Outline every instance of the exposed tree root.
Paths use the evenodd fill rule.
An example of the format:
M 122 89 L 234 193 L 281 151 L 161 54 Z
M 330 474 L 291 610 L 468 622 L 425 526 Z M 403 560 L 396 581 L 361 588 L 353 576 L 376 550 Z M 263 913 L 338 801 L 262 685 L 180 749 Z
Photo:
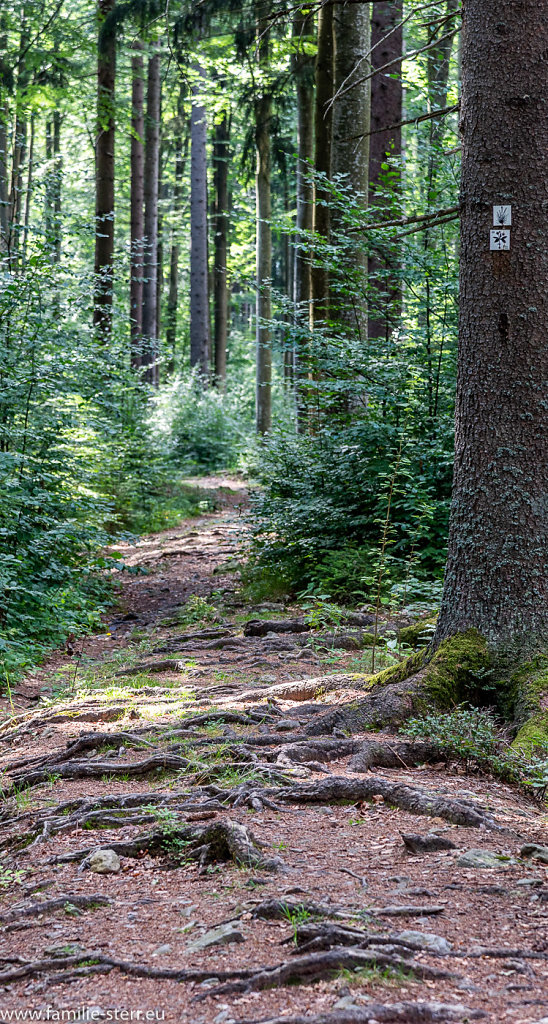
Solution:
M 392 968 L 398 971 L 406 971 L 421 979 L 434 980 L 459 977 L 453 973 L 436 968 L 390 953 L 383 952 L 381 948 L 364 950 L 357 947 L 336 947 L 324 952 L 310 954 L 296 957 L 273 967 L 261 968 L 250 974 L 247 978 L 223 984 L 195 997 L 198 1001 L 208 997 L 238 992 L 258 991 L 295 983 L 307 983 L 329 977 L 343 969 L 352 970 L 375 967 L 384 968 Z
M 105 955 L 98 951 L 90 951 L 89 953 L 28 961 L 0 972 L 0 986 L 9 984 L 30 977 L 43 974 L 52 974 L 52 981 L 59 980 L 59 972 L 72 966 L 78 970 L 83 963 L 87 967 L 102 967 L 105 974 L 107 970 L 119 969 L 122 973 L 137 977 L 172 980 L 183 982 L 198 982 L 212 978 L 222 980 L 236 978 L 245 978 L 253 973 L 249 970 L 224 971 L 212 970 L 174 969 L 148 966 L 138 963 L 129 962 Z M 74 981 L 80 974 L 75 976 L 75 972 L 70 972 Z
M 76 908 L 87 909 L 97 906 L 110 905 L 113 899 L 100 894 L 93 894 L 86 896 L 75 894 L 64 894 L 52 899 L 33 903 L 25 907 L 16 908 L 10 911 L 0 912 L 0 921 L 5 924 L 40 915 L 52 913 L 63 908 L 68 904 Z
M 333 776 L 311 784 L 295 786 L 290 789 L 280 790 L 275 793 L 276 800 L 294 803 L 335 803 L 346 800 L 356 802 L 369 799 L 375 796 L 382 796 L 386 802 L 412 813 L 443 818 L 455 824 L 471 827 L 484 827 L 496 830 L 502 830 L 488 813 L 469 801 L 452 799 L 432 794 L 427 791 L 377 777 L 358 779 Z
M 54 773 L 50 763 L 44 768 L 32 769 L 28 771 L 16 771 L 11 774 L 10 779 L 13 785 L 20 789 L 42 784 L 50 779 L 52 774 L 59 778 L 67 779 L 90 778 L 100 778 L 104 775 L 114 777 L 121 775 L 129 775 L 133 777 L 148 775 L 152 771 L 165 769 L 175 771 L 179 771 L 196 767 L 187 759 L 174 754 L 157 753 L 143 761 L 138 762 L 102 761 L 81 761 L 67 762 L 54 766 Z
M 132 840 L 108 843 L 108 848 L 114 850 L 119 856 L 138 857 L 144 854 L 166 857 L 180 863 L 184 859 L 197 859 L 201 867 L 208 863 L 233 860 L 237 864 L 273 871 L 283 868 L 283 863 L 279 857 L 265 858 L 260 851 L 261 844 L 245 826 L 236 821 L 225 819 L 203 826 L 170 823 L 164 828 L 140 835 Z M 50 861 L 54 863 L 82 862 L 82 867 L 86 866 L 86 859 L 98 847 L 94 846 L 53 857 Z
M 303 1015 L 274 1017 L 240 1021 L 239 1024 L 365 1024 L 384 1021 L 391 1024 L 442 1024 L 452 1021 L 460 1022 L 467 1020 L 484 1018 L 488 1015 L 484 1011 L 471 1009 L 461 1004 L 448 1004 L 436 1002 L 422 1002 L 401 1002 L 386 1004 L 371 1002 L 362 1007 L 339 1009 L 335 1012 L 315 1015 Z

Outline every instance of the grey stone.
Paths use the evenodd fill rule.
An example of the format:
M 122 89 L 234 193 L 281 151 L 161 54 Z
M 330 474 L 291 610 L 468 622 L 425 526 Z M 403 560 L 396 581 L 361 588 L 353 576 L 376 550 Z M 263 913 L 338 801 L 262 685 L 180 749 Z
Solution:
M 399 941 L 412 943 L 424 950 L 444 954 L 448 954 L 452 948 L 451 944 L 444 938 L 433 933 L 424 932 L 412 930 L 405 930 L 399 933 L 394 937 Z
M 338 999 L 333 1005 L 332 1009 L 336 1010 L 341 1009 L 358 1009 L 358 1005 L 354 999 L 351 995 L 346 995 Z
M 548 864 L 548 847 L 533 843 L 528 843 L 521 847 L 520 852 L 520 856 L 524 858 L 537 860 L 541 863 Z
M 543 879 L 537 876 L 526 876 L 517 881 L 515 885 L 522 887 L 540 887 L 543 883 Z
M 299 729 L 301 722 L 297 719 L 280 719 L 275 726 L 275 730 L 280 732 L 285 731 L 291 731 L 295 729 Z
M 234 922 L 229 922 L 208 931 L 202 936 L 186 946 L 186 952 L 191 953 L 198 952 L 211 946 L 224 945 L 235 942 L 244 942 L 245 938 L 242 932 Z
M 88 858 L 89 868 L 92 872 L 104 874 L 111 873 L 119 873 L 121 866 L 120 859 L 114 850 L 106 848 L 107 849 L 98 849 L 92 852 Z
M 162 944 L 153 951 L 152 956 L 157 957 L 155 956 L 160 956 L 168 954 L 172 951 L 172 946 L 169 944 Z
M 504 859 L 499 855 L 490 851 L 478 849 L 472 849 L 467 851 L 458 858 L 457 862 L 458 866 L 467 868 L 478 869 L 484 869 L 501 868 L 504 864 L 509 862 L 510 859 Z

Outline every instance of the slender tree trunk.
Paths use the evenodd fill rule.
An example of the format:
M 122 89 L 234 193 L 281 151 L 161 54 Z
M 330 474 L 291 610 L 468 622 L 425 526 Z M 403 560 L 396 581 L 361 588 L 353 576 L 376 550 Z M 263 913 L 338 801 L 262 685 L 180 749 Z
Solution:
M 144 170 L 144 235 L 142 328 L 143 338 L 142 365 L 146 367 L 145 378 L 149 383 L 158 384 L 158 356 L 157 321 L 158 279 L 157 275 L 158 243 L 159 154 L 160 136 L 160 96 L 161 90 L 160 67 L 160 53 L 156 50 L 148 61 Z
M 30 81 L 30 68 L 28 60 L 29 27 L 27 17 L 27 8 L 23 6 L 19 44 L 19 53 L 15 109 L 14 132 L 12 150 L 11 184 L 9 206 L 8 247 L 13 268 L 17 265 L 18 257 L 19 239 L 23 233 L 22 215 L 23 203 L 23 188 L 24 166 L 27 154 L 28 134 L 28 124 L 26 107 L 28 86 Z
M 130 322 L 131 344 L 131 365 L 135 368 L 140 367 L 142 344 L 143 265 L 144 213 L 144 75 L 143 44 L 139 39 L 133 43 L 132 70 L 132 127 L 130 160 L 131 166 L 130 230 L 131 261 L 130 272 Z
M 266 10 L 259 1 L 256 6 L 257 18 L 257 43 L 259 71 L 263 78 L 259 85 L 259 94 L 255 100 L 256 180 L 256 282 L 257 292 L 256 315 L 256 427 L 258 433 L 265 434 L 271 429 L 271 390 L 272 362 L 270 321 L 271 315 L 272 240 L 271 227 L 271 135 L 272 99 L 269 83 L 263 79 L 267 72 L 270 52 L 269 25 L 265 18 Z
M 8 245 L 9 215 L 9 201 L 8 186 L 9 174 L 8 170 L 9 160 L 8 145 L 9 127 L 9 117 L 7 103 L 6 89 L 3 83 L 0 83 L 0 253 L 4 253 Z M 0 53 L 6 52 L 8 43 L 7 36 L 7 17 L 5 13 L 0 13 Z
M 25 194 L 25 200 L 24 223 L 22 252 L 24 261 L 26 254 L 30 223 L 30 208 L 32 195 L 33 183 L 34 148 L 35 142 L 35 116 L 33 111 L 30 121 L 30 133 L 29 150 L 27 172 L 27 180 Z
M 229 203 L 228 174 L 230 154 L 230 118 L 226 110 L 215 130 L 213 158 L 214 162 L 215 204 L 214 235 L 214 325 L 215 380 L 218 387 L 225 389 L 228 328 L 228 298 L 227 267 L 229 216 Z
M 111 335 L 112 326 L 114 234 L 115 128 L 115 105 L 116 42 L 113 34 L 102 45 L 98 54 L 97 81 L 96 189 L 95 234 L 95 262 L 94 267 L 96 275 L 93 324 L 107 340 Z M 98 18 L 99 26 L 114 7 L 115 0 L 98 0 Z
M 163 179 L 163 164 L 162 153 L 163 149 L 162 140 L 162 128 L 161 105 L 160 103 L 160 115 L 159 119 L 160 131 L 160 136 L 158 156 L 158 196 L 159 200 L 158 221 L 157 264 L 157 290 L 156 313 L 156 329 L 157 347 L 159 347 L 161 335 L 162 313 L 162 300 L 164 285 L 164 259 L 163 228 L 164 220 L 163 213 L 165 202 L 167 195 L 167 186 Z
M 334 75 L 333 58 L 333 5 L 328 3 L 320 8 L 318 15 L 318 40 L 315 75 L 315 173 L 330 178 L 331 167 L 332 107 Z M 329 303 L 329 280 L 327 270 L 321 263 L 321 257 L 316 252 L 311 271 L 311 326 L 320 323 L 327 315 Z M 314 190 L 313 229 L 318 239 L 319 246 L 329 241 L 330 225 L 329 192 L 316 180 Z
M 6 107 L 2 101 L 0 108 L 0 251 L 4 252 L 8 246 L 9 218 L 8 172 L 8 116 Z
M 201 95 L 204 85 L 204 76 L 202 68 L 195 63 L 194 70 L 196 78 L 193 88 L 193 95 L 191 115 L 191 257 L 190 280 L 191 285 L 190 308 L 190 355 L 191 367 L 198 367 L 205 385 L 209 378 L 210 340 L 208 252 L 207 150 L 207 134 L 206 111 Z
M 313 187 L 311 179 L 314 150 L 314 57 L 306 53 L 306 46 L 312 35 L 314 24 L 313 15 L 298 12 L 293 19 L 293 40 L 294 52 L 292 62 L 292 70 L 296 85 L 297 111 L 297 150 L 296 201 L 296 230 L 294 264 L 294 298 L 297 306 L 308 306 L 311 295 L 311 269 L 305 243 L 313 228 Z
M 545 648 L 548 640 L 548 585 L 546 567 L 548 536 L 548 418 L 546 414 L 548 367 L 548 250 L 546 243 L 548 120 L 548 64 L 546 57 L 548 10 L 536 0 L 466 0 L 463 17 L 461 126 L 463 137 L 461 205 L 461 256 L 459 350 L 456 420 L 455 464 L 447 567 L 436 641 L 473 627 L 486 637 L 495 652 L 515 655 Z M 509 234 L 491 234 L 500 218 Z M 506 217 L 494 217 L 493 206 L 505 207 Z
M 333 18 L 335 99 L 333 105 L 331 172 L 333 178 L 337 177 L 357 204 L 367 208 L 370 116 L 370 81 L 361 81 L 368 66 L 363 60 L 370 48 L 370 4 L 365 2 L 335 6 Z M 332 232 L 337 234 L 341 250 L 340 270 L 332 284 L 331 304 L 334 317 L 345 324 L 363 339 L 367 337 L 367 258 L 365 252 L 355 245 L 345 256 L 346 240 L 341 211 L 334 207 L 331 216 Z M 350 277 L 350 301 L 348 283 Z
M 177 321 L 179 258 L 180 253 L 178 239 L 179 227 L 182 199 L 182 181 L 188 153 L 189 139 L 188 123 L 184 120 L 184 89 L 181 84 L 178 101 L 178 110 L 175 147 L 175 158 L 170 255 L 169 286 L 167 309 L 166 338 L 166 348 L 168 355 L 168 373 L 173 373 L 175 369 L 175 356 L 177 333 Z
M 403 29 L 401 25 L 403 14 L 403 0 L 378 0 L 372 7 L 371 30 L 372 70 L 394 62 L 388 75 L 382 73 L 374 76 L 371 81 L 371 126 L 369 168 L 369 204 L 379 208 L 379 215 L 386 204 L 376 191 L 384 186 L 382 165 L 388 157 L 401 158 L 401 128 L 391 126 L 400 124 L 403 118 L 402 110 L 403 94 L 401 75 L 401 59 L 403 44 Z M 368 334 L 371 339 L 383 338 L 387 341 L 397 323 L 401 308 L 401 280 L 398 273 L 387 273 L 386 256 L 375 253 L 369 256 L 368 273 L 370 286 L 374 286 L 375 292 L 370 304 L 368 323 Z M 398 188 L 398 183 L 391 177 L 391 187 Z M 390 255 L 392 267 L 397 257 Z
M 61 220 L 62 212 L 62 186 L 63 166 L 61 148 L 61 116 L 59 110 L 55 110 L 53 116 L 53 157 L 54 161 L 53 168 L 54 175 L 53 180 L 53 217 L 54 239 L 54 261 L 59 264 L 61 258 L 62 224 Z

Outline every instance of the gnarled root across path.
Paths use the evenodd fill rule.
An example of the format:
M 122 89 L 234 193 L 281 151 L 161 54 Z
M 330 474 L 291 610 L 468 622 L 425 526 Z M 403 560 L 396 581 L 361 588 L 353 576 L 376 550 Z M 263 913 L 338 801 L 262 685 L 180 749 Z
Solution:
M 84 640 L 75 654 L 59 653 L 21 686 L 0 724 L 2 805 L 0 811 L 0 1006 L 13 1010 L 75 1012 L 92 1019 L 159 1019 L 196 1024 L 371 1024 L 375 1021 L 426 1024 L 449 1021 L 535 1022 L 548 1014 L 548 852 L 543 811 L 517 789 L 458 768 L 431 742 L 412 742 L 396 729 L 431 696 L 442 698 L 455 651 L 425 665 L 423 624 L 397 618 L 380 622 L 377 641 L 369 612 L 349 613 L 341 624 L 314 628 L 298 606 L 246 604 L 233 571 L 245 538 L 238 506 L 246 497 L 238 480 L 208 480 L 222 510 L 121 550 L 129 572 L 102 635 Z M 406 644 L 418 644 L 411 662 L 403 666 L 384 644 L 399 633 Z M 461 668 L 481 655 L 473 648 L 457 654 Z M 371 675 L 371 644 L 381 676 Z

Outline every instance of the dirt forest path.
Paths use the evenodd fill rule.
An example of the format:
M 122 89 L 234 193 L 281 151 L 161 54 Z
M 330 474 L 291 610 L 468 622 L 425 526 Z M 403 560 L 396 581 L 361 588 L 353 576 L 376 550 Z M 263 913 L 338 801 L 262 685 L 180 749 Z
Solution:
M 309 622 L 298 607 L 244 604 L 234 570 L 245 529 L 239 510 L 246 497 L 241 482 L 213 478 L 199 483 L 219 503 L 216 510 L 123 550 L 127 566 L 118 607 L 105 619 L 105 632 L 58 654 L 21 686 L 0 725 L 3 800 L 0 815 L 0 1022 L 13 1011 L 35 1011 L 44 1020 L 160 1020 L 212 1024 L 271 1021 L 349 1024 L 384 1022 L 506 1021 L 528 1024 L 548 1019 L 548 855 L 545 810 L 518 789 L 447 764 L 427 743 L 411 744 L 396 734 L 351 729 L 352 711 L 367 694 L 366 660 L 370 615 L 357 613 L 335 629 Z

